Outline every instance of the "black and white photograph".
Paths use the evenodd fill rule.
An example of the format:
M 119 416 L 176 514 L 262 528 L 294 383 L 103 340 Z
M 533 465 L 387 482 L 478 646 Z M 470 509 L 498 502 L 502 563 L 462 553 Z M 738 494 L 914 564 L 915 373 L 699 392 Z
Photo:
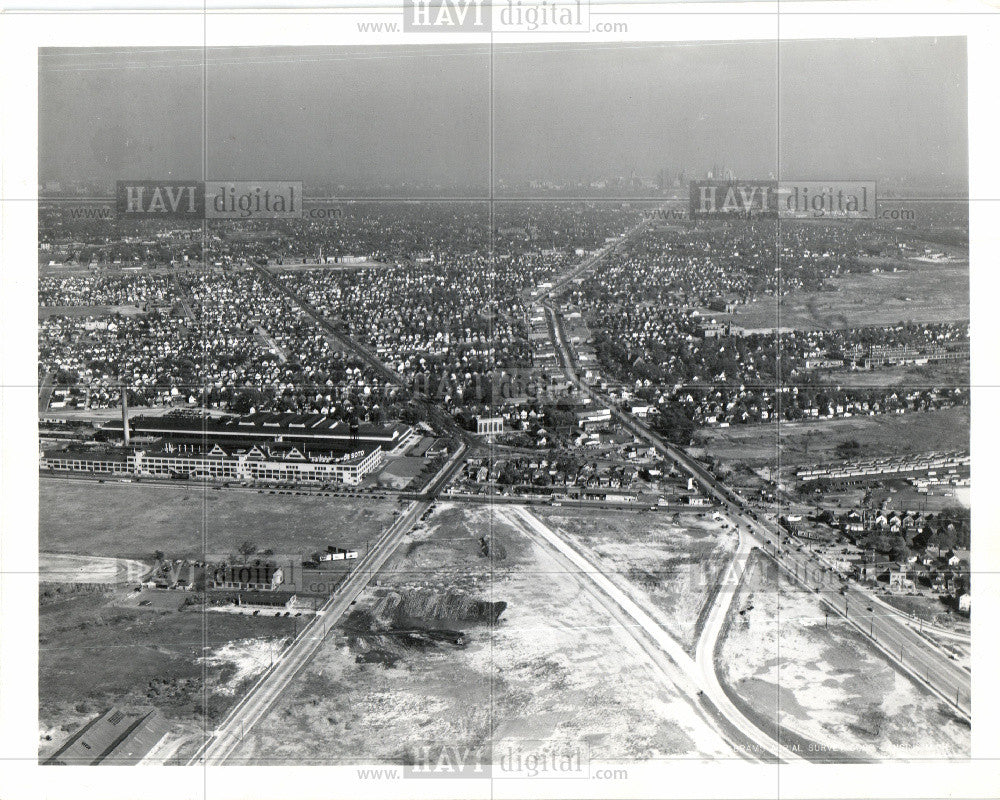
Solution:
M 5 77 L 5 128 L 16 125 L 12 83 L 34 107 L 20 174 L 5 148 L 4 227 L 4 341 L 4 618 L 37 661 L 20 663 L 29 715 L 14 757 L 25 796 L 141 796 L 202 797 L 997 797 L 992 632 L 997 596 L 991 428 L 972 428 L 996 410 L 992 284 L 997 251 L 969 234 L 996 236 L 980 213 L 995 214 L 996 160 L 979 165 L 969 143 L 984 135 L 982 50 L 996 47 L 995 13 L 978 4 L 965 16 L 946 2 L 894 28 L 895 4 L 835 20 L 848 3 L 636 4 L 409 0 L 398 6 L 282 16 L 193 8 L 175 38 L 166 12 L 141 12 L 104 27 L 97 12 L 33 21 L 32 59 Z M 674 7 L 657 37 L 641 28 L 658 7 Z M 317 43 L 306 20 L 352 34 Z M 7 645 L 2 695 L 20 694 Z

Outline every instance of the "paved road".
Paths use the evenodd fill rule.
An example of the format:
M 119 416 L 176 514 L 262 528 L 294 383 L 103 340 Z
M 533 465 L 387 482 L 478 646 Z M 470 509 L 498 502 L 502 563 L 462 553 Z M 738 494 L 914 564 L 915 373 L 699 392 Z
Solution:
M 255 265 L 255 269 L 262 278 L 287 296 L 303 310 L 342 351 L 354 353 L 387 381 L 408 391 L 409 388 L 402 376 L 386 367 L 367 347 L 340 331 L 313 306 L 286 285 L 269 270 L 259 265 Z M 417 401 L 421 403 L 432 423 L 440 430 L 464 442 L 468 447 L 477 447 L 481 444 L 475 436 L 458 425 L 452 416 L 443 409 L 433 403 L 430 398 L 418 397 Z
M 189 764 L 221 765 L 230 760 L 238 745 L 274 704 L 289 684 L 314 654 L 341 617 L 350 607 L 419 519 L 431 507 L 432 499 L 413 501 L 376 541 L 350 574 L 287 649 L 280 654 L 272 666 L 234 707 L 191 759 Z M 436 492 L 447 483 L 464 461 L 466 449 L 463 445 L 446 463 L 432 482 L 432 491 Z
M 38 412 L 45 412 L 48 408 L 54 389 L 53 377 L 47 370 L 39 385 L 38 402 Z
M 757 544 L 800 584 L 815 592 L 837 613 L 849 621 L 879 649 L 912 677 L 945 701 L 964 718 L 971 719 L 971 675 L 960 664 L 909 627 L 898 615 L 876 607 L 872 595 L 838 576 L 811 553 L 788 544 L 788 534 L 776 523 L 750 509 L 746 501 L 680 449 L 655 434 L 643 423 L 580 380 L 575 364 L 574 356 L 565 339 L 559 315 L 551 305 L 545 304 L 555 335 L 557 349 L 562 353 L 566 375 L 581 391 L 596 402 L 607 406 L 623 427 L 648 443 L 695 479 L 703 492 L 714 499 L 741 528 L 755 538 Z
M 665 655 L 672 665 L 664 670 L 665 676 L 697 706 L 709 706 L 715 713 L 703 716 L 741 755 L 767 761 L 802 762 L 800 756 L 763 732 L 736 707 L 722 689 L 715 672 L 713 656 L 715 642 L 722 628 L 738 579 L 733 574 L 726 577 L 732 580 L 732 590 L 720 592 L 714 601 L 713 612 L 698 644 L 698 657 L 693 659 L 684 649 L 649 613 L 604 575 L 601 568 L 523 507 L 513 506 L 497 509 L 497 514 L 532 538 L 539 539 L 569 562 L 569 569 L 581 577 L 585 576 L 605 600 L 601 603 L 629 633 L 640 629 L 660 652 L 652 652 L 642 637 L 636 637 L 659 666 L 663 668 L 661 655 Z M 750 545 L 741 542 L 740 548 L 730 567 L 744 563 Z M 721 715 L 733 730 L 722 729 L 715 721 Z M 702 656 L 702 649 L 708 653 L 707 659 Z
M 743 571 L 746 567 L 752 547 L 752 541 L 736 527 L 739 537 L 739 544 L 721 580 L 719 590 L 714 597 L 707 617 L 696 645 L 695 662 L 708 695 L 718 708 L 735 707 L 724 690 L 718 677 L 716 654 L 736 592 L 740 585 Z M 747 724 L 754 726 L 750 720 L 746 720 Z
M 644 219 L 616 240 L 609 243 L 582 261 L 568 272 L 556 279 L 550 287 L 539 293 L 537 299 L 541 300 L 557 296 L 573 279 L 586 272 L 598 264 L 614 252 L 622 245 L 639 235 L 647 229 L 651 223 L 651 219 Z

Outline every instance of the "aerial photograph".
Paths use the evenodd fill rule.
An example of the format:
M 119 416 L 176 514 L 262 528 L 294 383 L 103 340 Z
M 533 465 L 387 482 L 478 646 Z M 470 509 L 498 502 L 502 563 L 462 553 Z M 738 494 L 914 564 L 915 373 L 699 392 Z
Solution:
M 52 48 L 38 50 L 38 765 L 341 766 L 411 776 L 628 778 L 629 770 L 687 762 L 858 764 L 971 759 L 969 120 L 967 40 L 959 36 L 668 43 Z

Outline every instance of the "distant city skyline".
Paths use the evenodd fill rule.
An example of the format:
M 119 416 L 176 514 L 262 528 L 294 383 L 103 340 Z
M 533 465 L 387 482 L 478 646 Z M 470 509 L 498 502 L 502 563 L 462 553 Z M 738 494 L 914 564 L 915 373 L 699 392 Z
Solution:
M 290 176 L 312 185 L 461 187 L 475 194 L 489 192 L 491 168 L 494 188 L 525 186 L 533 182 L 576 186 L 633 177 L 673 184 L 681 173 L 697 178 L 718 167 L 742 177 L 791 176 L 814 179 L 861 177 L 964 187 L 967 180 L 967 63 L 963 38 L 749 42 L 574 46 L 498 46 L 493 48 L 465 45 L 446 47 L 43 50 L 39 58 L 39 180 L 109 182 L 123 178 L 270 178 Z

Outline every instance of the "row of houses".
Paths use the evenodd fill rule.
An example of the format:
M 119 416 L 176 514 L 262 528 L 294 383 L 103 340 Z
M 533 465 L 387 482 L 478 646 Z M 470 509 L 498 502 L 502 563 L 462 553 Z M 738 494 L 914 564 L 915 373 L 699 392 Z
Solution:
M 928 585 L 933 593 L 940 595 L 951 595 L 956 598 L 959 611 L 968 613 L 971 608 L 971 597 L 965 589 L 969 583 L 962 573 L 967 570 L 967 564 L 963 571 L 959 558 L 952 567 L 953 571 L 938 571 L 917 558 L 908 562 L 856 562 L 851 570 L 858 581 L 871 583 L 884 580 L 892 591 L 915 591 L 918 579 Z
M 875 478 L 903 476 L 919 473 L 930 475 L 959 475 L 968 474 L 971 462 L 969 453 L 931 453 L 926 455 L 891 458 L 880 458 L 845 462 L 841 464 L 800 469 L 796 473 L 797 478 L 803 482 L 822 481 L 852 481 L 867 478 Z

